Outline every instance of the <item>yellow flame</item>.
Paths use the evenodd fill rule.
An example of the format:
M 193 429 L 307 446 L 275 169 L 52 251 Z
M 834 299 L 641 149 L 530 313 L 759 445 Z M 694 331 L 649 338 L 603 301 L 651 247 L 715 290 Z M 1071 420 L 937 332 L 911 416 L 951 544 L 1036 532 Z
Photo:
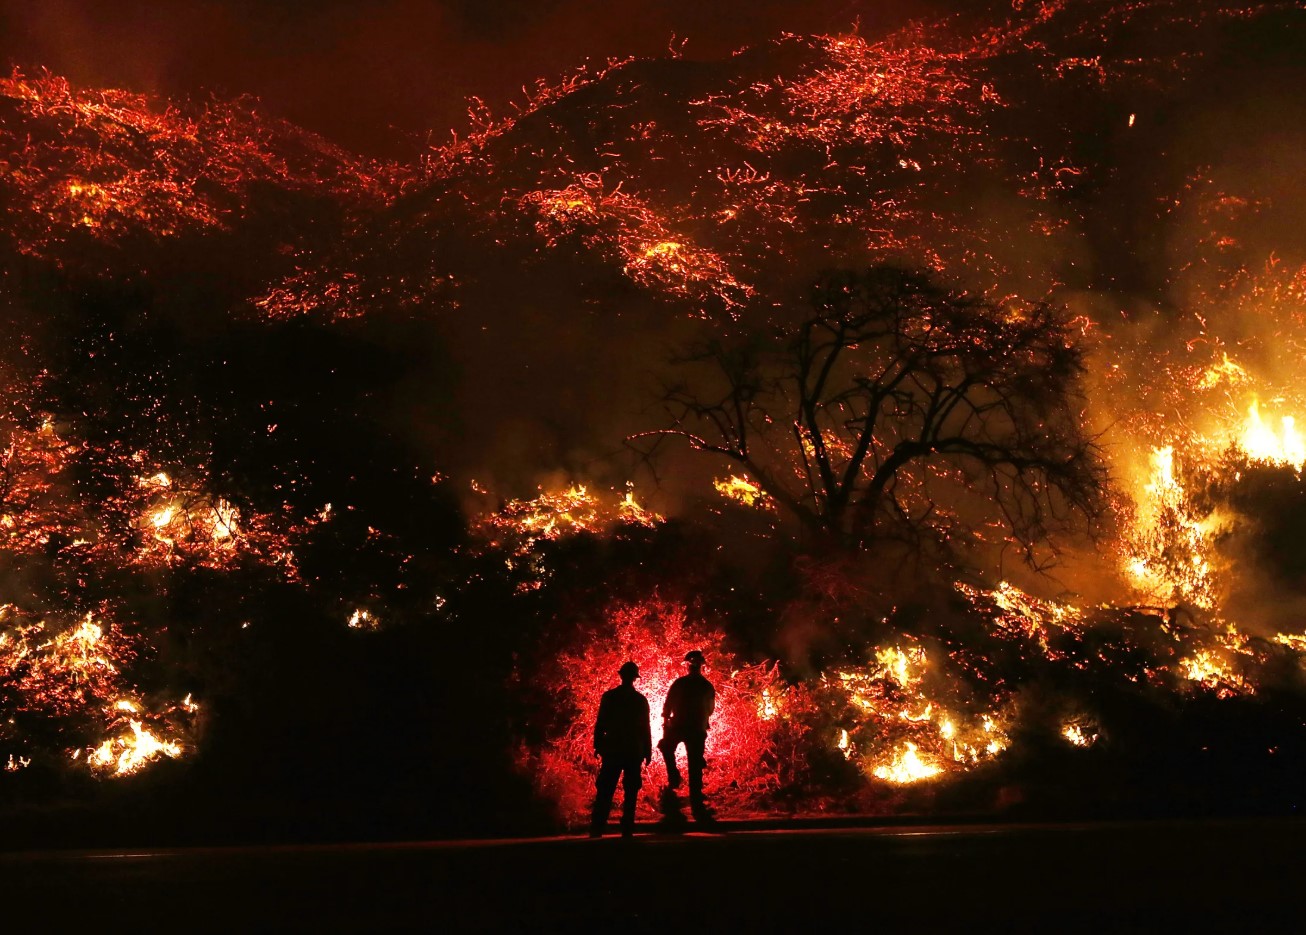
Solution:
M 1245 383 L 1250 379 L 1246 369 L 1229 359 L 1228 353 L 1224 353 L 1222 362 L 1214 364 L 1205 371 L 1197 384 L 1199 389 L 1211 389 L 1223 382 L 1235 385 Z
M 676 241 L 672 241 L 668 240 L 655 243 L 647 247 L 644 251 L 644 256 L 651 258 L 658 257 L 666 257 L 673 256 L 678 253 L 683 249 L 683 245 Z
M 1138 509 L 1130 531 L 1123 566 L 1134 586 L 1159 603 L 1183 599 L 1200 608 L 1211 609 L 1217 602 L 1217 579 L 1210 557 L 1214 554 L 1214 539 L 1224 521 L 1218 513 L 1202 515 L 1196 511 L 1188 492 L 1177 476 L 1174 446 L 1154 448 L 1149 457 L 1149 476 L 1137 498 Z
M 176 507 L 172 505 L 168 505 L 155 511 L 151 516 L 150 521 L 156 529 L 162 529 L 169 525 L 176 513 Z
M 109 771 L 118 776 L 126 775 L 136 772 L 146 765 L 162 756 L 173 758 L 181 755 L 183 749 L 176 742 L 162 740 L 142 725 L 140 721 L 131 720 L 131 735 L 123 735 L 105 740 L 88 755 L 88 762 L 94 768 Z
M 908 740 L 904 746 L 898 749 L 890 760 L 874 768 L 873 775 L 877 778 L 897 784 L 908 784 L 932 778 L 942 772 L 942 767 L 924 759 L 919 755 L 917 746 Z
M 1204 685 L 1215 690 L 1222 696 L 1230 696 L 1242 693 L 1253 694 L 1255 688 L 1233 669 L 1229 663 L 1208 649 L 1200 649 L 1194 655 L 1180 659 L 1178 665 L 1183 676 L 1187 679 Z
M 771 505 L 770 499 L 760 486 L 747 478 L 733 475 L 728 478 L 722 479 L 715 479 L 713 483 L 714 489 L 724 497 L 735 501 L 745 506 L 769 509 Z
M 1280 426 L 1277 432 L 1261 418 L 1259 400 L 1252 399 L 1237 445 L 1252 459 L 1271 464 L 1289 465 L 1299 472 L 1306 463 L 1306 440 L 1296 428 L 1294 416 L 1285 415 L 1280 417 Z
M 618 515 L 623 522 L 640 525 L 650 528 L 654 528 L 665 520 L 664 516 L 643 507 L 635 498 L 633 490 L 628 489 L 618 507 Z
M 1282 645 L 1287 646 L 1300 652 L 1306 652 L 1306 634 L 1293 634 L 1279 633 L 1274 637 L 1274 641 Z
M 380 624 L 380 619 L 367 610 L 362 608 L 356 608 L 352 613 L 348 619 L 348 627 L 356 629 L 376 629 Z
M 1064 726 L 1062 735 L 1067 741 L 1076 746 L 1083 747 L 1088 747 L 1096 740 L 1095 735 L 1090 735 L 1080 724 L 1072 722 Z
M 896 646 L 880 648 L 876 652 L 876 660 L 881 667 L 880 678 L 891 678 L 903 687 L 911 687 L 917 684 L 923 676 L 928 661 L 925 651 L 919 647 L 911 647 L 906 651 Z
M 216 543 L 232 543 L 238 531 L 239 511 L 224 499 L 219 499 L 212 509 L 211 518 L 213 522 L 212 537 Z

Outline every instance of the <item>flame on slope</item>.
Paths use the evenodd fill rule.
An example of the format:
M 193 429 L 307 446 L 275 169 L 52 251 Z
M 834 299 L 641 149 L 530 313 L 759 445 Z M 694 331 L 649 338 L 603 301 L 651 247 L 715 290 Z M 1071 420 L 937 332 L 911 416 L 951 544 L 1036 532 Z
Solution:
M 136 525 L 141 534 L 134 545 L 135 560 L 143 566 L 189 563 L 215 569 L 233 568 L 243 558 L 282 567 L 291 579 L 297 574 L 291 535 L 296 529 L 279 529 L 268 514 L 242 515 L 242 511 L 227 499 L 208 492 L 202 474 L 199 480 L 180 480 L 164 471 L 138 478 L 136 482 L 138 497 L 123 499 L 137 515 Z
M 835 687 L 851 710 L 861 715 L 851 731 L 842 727 L 837 746 L 846 758 L 861 757 L 872 776 L 897 783 L 912 782 L 932 778 L 950 770 L 964 770 L 1006 751 L 1010 741 L 997 716 L 989 712 L 976 717 L 952 711 L 925 686 L 931 662 L 923 647 L 909 643 L 881 647 L 874 653 L 874 662 L 862 670 L 840 670 L 826 684 Z M 885 734 L 909 737 L 899 741 L 887 757 L 880 752 Z M 855 740 L 857 733 L 869 739 Z
M 378 629 L 381 624 L 381 619 L 368 610 L 363 608 L 357 608 L 352 611 L 347 621 L 347 626 L 352 629 L 373 630 Z
M 1202 609 L 1214 608 L 1218 600 L 1217 583 L 1213 566 L 1214 537 L 1223 520 L 1216 514 L 1201 516 L 1196 512 L 1188 492 L 1176 474 L 1174 446 L 1153 449 L 1150 458 L 1150 477 L 1143 487 L 1125 551 L 1125 569 L 1136 588 L 1160 602 L 1168 603 L 1185 600 Z
M 1062 736 L 1072 745 L 1085 748 L 1093 745 L 1098 739 L 1097 731 L 1087 724 L 1079 721 L 1073 721 L 1063 725 Z
M 1208 612 L 1219 608 L 1222 586 L 1214 542 L 1231 521 L 1217 509 L 1199 504 L 1182 475 L 1175 443 L 1152 449 L 1149 459 L 1149 472 L 1134 493 L 1135 510 L 1123 552 L 1124 568 L 1129 581 L 1153 602 L 1171 604 L 1183 601 Z M 1208 435 L 1190 435 L 1183 440 L 1183 472 L 1200 486 L 1228 469 L 1223 459 L 1229 452 L 1252 463 L 1301 471 L 1306 465 L 1306 441 L 1292 415 L 1278 415 L 1277 427 L 1263 416 L 1259 399 L 1252 397 L 1242 421 Z M 1207 370 L 1199 382 L 1218 379 L 1251 381 L 1245 370 L 1225 356 L 1223 362 Z
M 1300 472 L 1306 463 L 1306 440 L 1296 428 L 1295 418 L 1290 415 L 1279 416 L 1279 427 L 1277 431 L 1262 419 L 1259 400 L 1253 399 L 1249 407 L 1242 431 L 1236 442 L 1238 447 L 1252 460 L 1275 465 L 1288 465 Z
M 134 649 L 115 625 L 98 622 L 90 613 L 62 632 L 47 636 L 49 625 L 43 620 L 29 624 L 10 625 L 10 618 L 23 618 L 10 604 L 0 607 L 0 623 L 9 625 L 0 634 L 0 677 L 15 700 L 16 709 L 55 722 L 76 726 L 90 720 L 93 729 L 112 733 L 94 748 L 74 748 L 69 754 L 76 761 L 86 749 L 88 766 L 101 775 L 116 776 L 135 772 L 162 756 L 181 756 L 182 743 L 156 734 L 161 728 L 145 723 L 166 718 L 172 730 L 185 719 L 171 717 L 179 710 L 193 716 L 199 708 L 189 695 L 177 705 L 153 712 L 128 685 L 120 667 L 134 655 Z M 127 716 L 129 732 L 118 730 Z M 18 763 L 31 762 L 29 757 L 19 757 Z M 6 733 L 0 724 L 0 737 Z
M 1298 634 L 1278 633 L 1274 638 L 1275 642 L 1300 652 L 1306 653 L 1306 634 Z
M 760 486 L 746 477 L 734 475 L 727 478 L 714 480 L 713 485 L 715 490 L 724 497 L 748 507 L 769 510 L 774 509 L 774 504 L 772 500 Z
M 162 757 L 175 758 L 182 754 L 183 748 L 178 742 L 161 739 L 138 721 L 133 719 L 130 723 L 130 734 L 122 734 L 106 739 L 88 754 L 88 762 L 94 770 L 112 773 L 117 776 L 124 776 L 137 772 L 150 763 Z
M 585 484 L 574 484 L 556 491 L 540 490 L 536 498 L 509 500 L 496 511 L 484 514 L 475 522 L 475 529 L 490 547 L 507 549 L 517 559 L 529 555 L 538 543 L 587 532 L 603 532 L 618 524 L 638 525 L 652 528 L 665 521 L 664 517 L 643 507 L 629 488 L 618 500 L 605 493 L 592 493 Z
M 636 285 L 686 298 L 714 297 L 726 309 L 736 308 L 754 289 L 735 278 L 721 255 L 674 232 L 672 220 L 646 200 L 622 191 L 620 184 L 605 192 L 603 179 L 595 173 L 577 175 L 576 181 L 562 189 L 543 189 L 527 193 L 518 201 L 522 208 L 537 212 L 536 232 L 552 247 L 571 237 L 619 261 L 624 272 Z
M 915 744 L 907 740 L 893 755 L 889 760 L 874 767 L 872 773 L 876 778 L 897 784 L 909 784 L 936 777 L 943 772 L 943 768 L 927 758 L 921 757 Z
M 1190 655 L 1179 660 L 1178 665 L 1181 676 L 1216 692 L 1219 697 L 1228 698 L 1243 694 L 1255 694 L 1255 686 L 1239 673 L 1228 660 L 1214 650 L 1203 648 Z

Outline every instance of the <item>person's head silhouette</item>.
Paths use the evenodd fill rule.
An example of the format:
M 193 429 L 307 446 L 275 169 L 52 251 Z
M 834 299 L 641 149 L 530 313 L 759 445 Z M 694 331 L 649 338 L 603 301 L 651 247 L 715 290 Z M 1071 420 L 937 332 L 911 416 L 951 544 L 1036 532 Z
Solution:
M 627 661 L 620 666 L 618 673 L 624 685 L 631 685 L 640 675 L 638 665 L 632 661 Z
M 698 650 L 693 650 L 685 655 L 685 661 L 692 673 L 699 673 L 705 664 L 705 658 L 702 652 Z

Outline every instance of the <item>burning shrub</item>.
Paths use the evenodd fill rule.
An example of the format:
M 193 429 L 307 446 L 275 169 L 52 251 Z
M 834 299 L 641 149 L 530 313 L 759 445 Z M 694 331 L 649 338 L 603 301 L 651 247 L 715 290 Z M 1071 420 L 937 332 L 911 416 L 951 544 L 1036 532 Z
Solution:
M 0 727 L 0 740 L 8 747 L 6 768 L 12 772 L 27 766 L 37 757 L 65 757 L 87 764 L 97 775 L 126 775 L 137 771 L 156 758 L 180 756 L 187 745 L 179 742 L 198 707 L 189 697 L 161 710 L 151 711 L 122 671 L 135 659 L 140 646 L 116 624 L 97 619 L 92 613 L 72 623 L 37 617 L 6 603 L 0 606 L 0 697 L 10 718 Z
M 1010 744 L 999 714 L 985 709 L 975 713 L 961 708 L 955 700 L 961 681 L 917 642 L 905 638 L 897 644 L 881 647 L 867 666 L 840 670 L 823 680 L 823 690 L 819 693 L 835 710 L 829 720 L 836 725 L 830 738 L 847 759 L 858 761 L 866 773 L 876 779 L 898 785 L 910 784 L 968 768 L 1000 754 Z
M 513 499 L 501 504 L 497 510 L 484 512 L 474 521 L 473 528 L 483 550 L 496 550 L 503 554 L 506 567 L 519 575 L 518 590 L 525 591 L 539 588 L 548 575 L 540 545 L 581 534 L 610 534 L 624 527 L 656 529 L 665 517 L 641 507 L 630 488 L 619 500 L 615 492 L 590 492 L 585 485 L 574 484 L 555 490 L 540 489 L 537 497 L 530 499 Z

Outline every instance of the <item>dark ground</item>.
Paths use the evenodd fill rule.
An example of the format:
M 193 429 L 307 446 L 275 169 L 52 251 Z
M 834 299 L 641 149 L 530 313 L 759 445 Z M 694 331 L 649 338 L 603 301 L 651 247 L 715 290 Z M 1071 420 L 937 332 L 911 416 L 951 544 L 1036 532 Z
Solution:
M 359 931 L 430 929 L 444 931 L 772 931 L 1218 931 L 1301 931 L 1306 918 L 1302 889 L 1302 820 L 1049 825 L 735 830 L 720 836 L 641 834 L 632 842 L 572 838 L 367 845 L 0 854 L 0 883 L 7 924 L 44 922 L 47 930 L 84 919 L 98 930 L 171 931 Z

